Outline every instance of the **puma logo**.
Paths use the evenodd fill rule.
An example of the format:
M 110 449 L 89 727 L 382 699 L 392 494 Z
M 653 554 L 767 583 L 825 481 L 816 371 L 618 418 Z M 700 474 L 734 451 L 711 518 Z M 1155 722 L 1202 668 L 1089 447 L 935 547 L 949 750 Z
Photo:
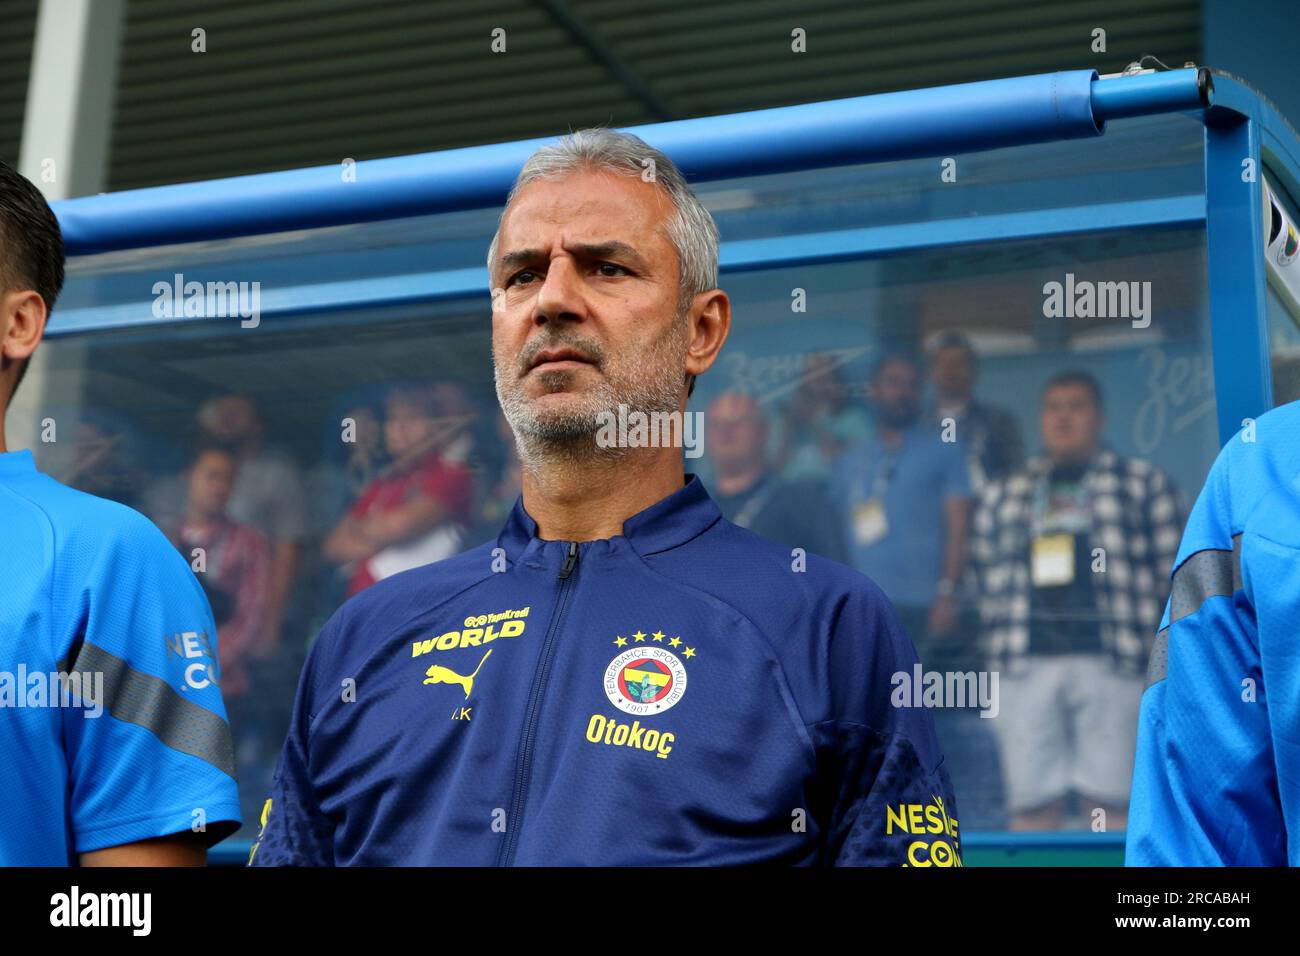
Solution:
M 461 675 L 442 665 L 434 664 L 427 669 L 424 684 L 435 684 L 440 683 L 457 684 L 464 689 L 466 700 L 470 696 L 474 679 L 488 657 L 492 653 L 492 649 L 488 649 L 473 672 L 468 676 Z

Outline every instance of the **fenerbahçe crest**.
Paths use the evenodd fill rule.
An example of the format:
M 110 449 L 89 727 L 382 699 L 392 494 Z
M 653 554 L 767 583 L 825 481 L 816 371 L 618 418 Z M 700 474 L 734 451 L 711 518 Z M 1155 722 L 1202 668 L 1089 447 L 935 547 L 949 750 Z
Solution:
M 618 654 L 610 663 L 604 675 L 604 688 L 609 701 L 622 712 L 639 716 L 652 715 L 664 712 L 680 701 L 686 691 L 687 675 L 682 661 L 673 653 L 665 648 L 649 646 L 631 648 Z

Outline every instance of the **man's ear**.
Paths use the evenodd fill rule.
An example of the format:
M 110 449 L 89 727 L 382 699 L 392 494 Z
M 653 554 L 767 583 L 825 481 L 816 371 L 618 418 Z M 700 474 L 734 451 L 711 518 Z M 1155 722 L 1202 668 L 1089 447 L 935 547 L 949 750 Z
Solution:
M 5 293 L 0 298 L 0 353 L 7 363 L 16 363 L 30 358 L 42 339 L 48 316 L 46 305 L 39 293 L 31 290 Z
M 729 334 L 731 319 L 731 310 L 729 296 L 719 288 L 695 295 L 688 314 L 690 333 L 685 366 L 685 370 L 689 375 L 697 377 L 707 371 L 714 363 Z

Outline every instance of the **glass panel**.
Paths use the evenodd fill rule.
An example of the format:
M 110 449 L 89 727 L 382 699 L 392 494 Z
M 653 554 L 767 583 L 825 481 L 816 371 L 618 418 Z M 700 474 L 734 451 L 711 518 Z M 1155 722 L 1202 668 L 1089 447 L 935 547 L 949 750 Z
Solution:
M 984 830 L 1014 825 L 1089 829 L 1098 806 L 1108 811 L 1107 829 L 1122 829 L 1147 652 L 1159 621 L 1184 516 L 1218 450 L 1208 319 L 1204 276 L 1204 231 L 1193 229 L 978 246 L 733 277 L 727 281 L 741 319 L 715 373 L 701 379 L 694 406 L 706 411 L 704 474 L 725 511 L 760 533 L 814 552 L 840 556 L 883 585 L 918 647 L 926 673 L 997 695 L 963 709 L 952 697 L 935 714 L 966 827 Z M 1147 281 L 1147 318 L 1046 317 L 1044 287 L 1072 276 L 1076 290 L 1090 282 Z M 760 445 L 780 488 L 759 506 L 749 483 Z M 941 600 L 946 559 L 965 567 L 951 603 Z M 966 549 L 955 541 L 965 507 L 974 515 L 974 535 Z M 729 439 L 739 418 L 751 421 L 749 453 Z M 791 314 L 791 288 L 810 289 L 808 312 Z M 1105 416 L 1094 422 L 1090 381 L 1099 388 Z M 1170 499 L 1178 516 L 1162 525 L 1152 519 Z M 1092 376 L 1044 386 L 1072 369 Z M 1034 538 L 1047 539 L 1055 550 L 1034 556 Z M 1090 454 L 1087 439 L 1095 426 L 1099 448 Z M 878 368 L 879 359 L 897 350 L 901 356 Z

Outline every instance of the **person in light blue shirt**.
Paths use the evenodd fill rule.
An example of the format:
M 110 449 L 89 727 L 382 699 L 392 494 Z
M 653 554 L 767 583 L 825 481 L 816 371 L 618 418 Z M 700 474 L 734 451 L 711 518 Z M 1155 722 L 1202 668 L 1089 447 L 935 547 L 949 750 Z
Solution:
M 833 480 L 837 498 L 843 508 L 852 565 L 877 583 L 895 604 L 925 663 L 929 664 L 927 651 L 939 652 L 938 647 L 958 626 L 957 586 L 965 566 L 972 487 L 960 444 L 944 441 L 939 427 L 920 423 L 922 367 L 908 352 L 888 351 L 874 362 L 868 385 L 877 424 L 873 437 L 849 448 L 836 462 Z
M 37 346 L 63 282 L 64 258 L 59 224 L 35 185 L 0 162 L 0 663 L 0 794 L 9 813 L 0 815 L 0 865 L 190 865 L 203 863 L 206 847 L 235 831 L 240 819 L 229 730 L 219 688 L 215 624 L 197 577 L 154 524 L 125 506 L 67 488 L 37 470 L 30 451 L 7 451 L 3 427 L 5 412 Z

